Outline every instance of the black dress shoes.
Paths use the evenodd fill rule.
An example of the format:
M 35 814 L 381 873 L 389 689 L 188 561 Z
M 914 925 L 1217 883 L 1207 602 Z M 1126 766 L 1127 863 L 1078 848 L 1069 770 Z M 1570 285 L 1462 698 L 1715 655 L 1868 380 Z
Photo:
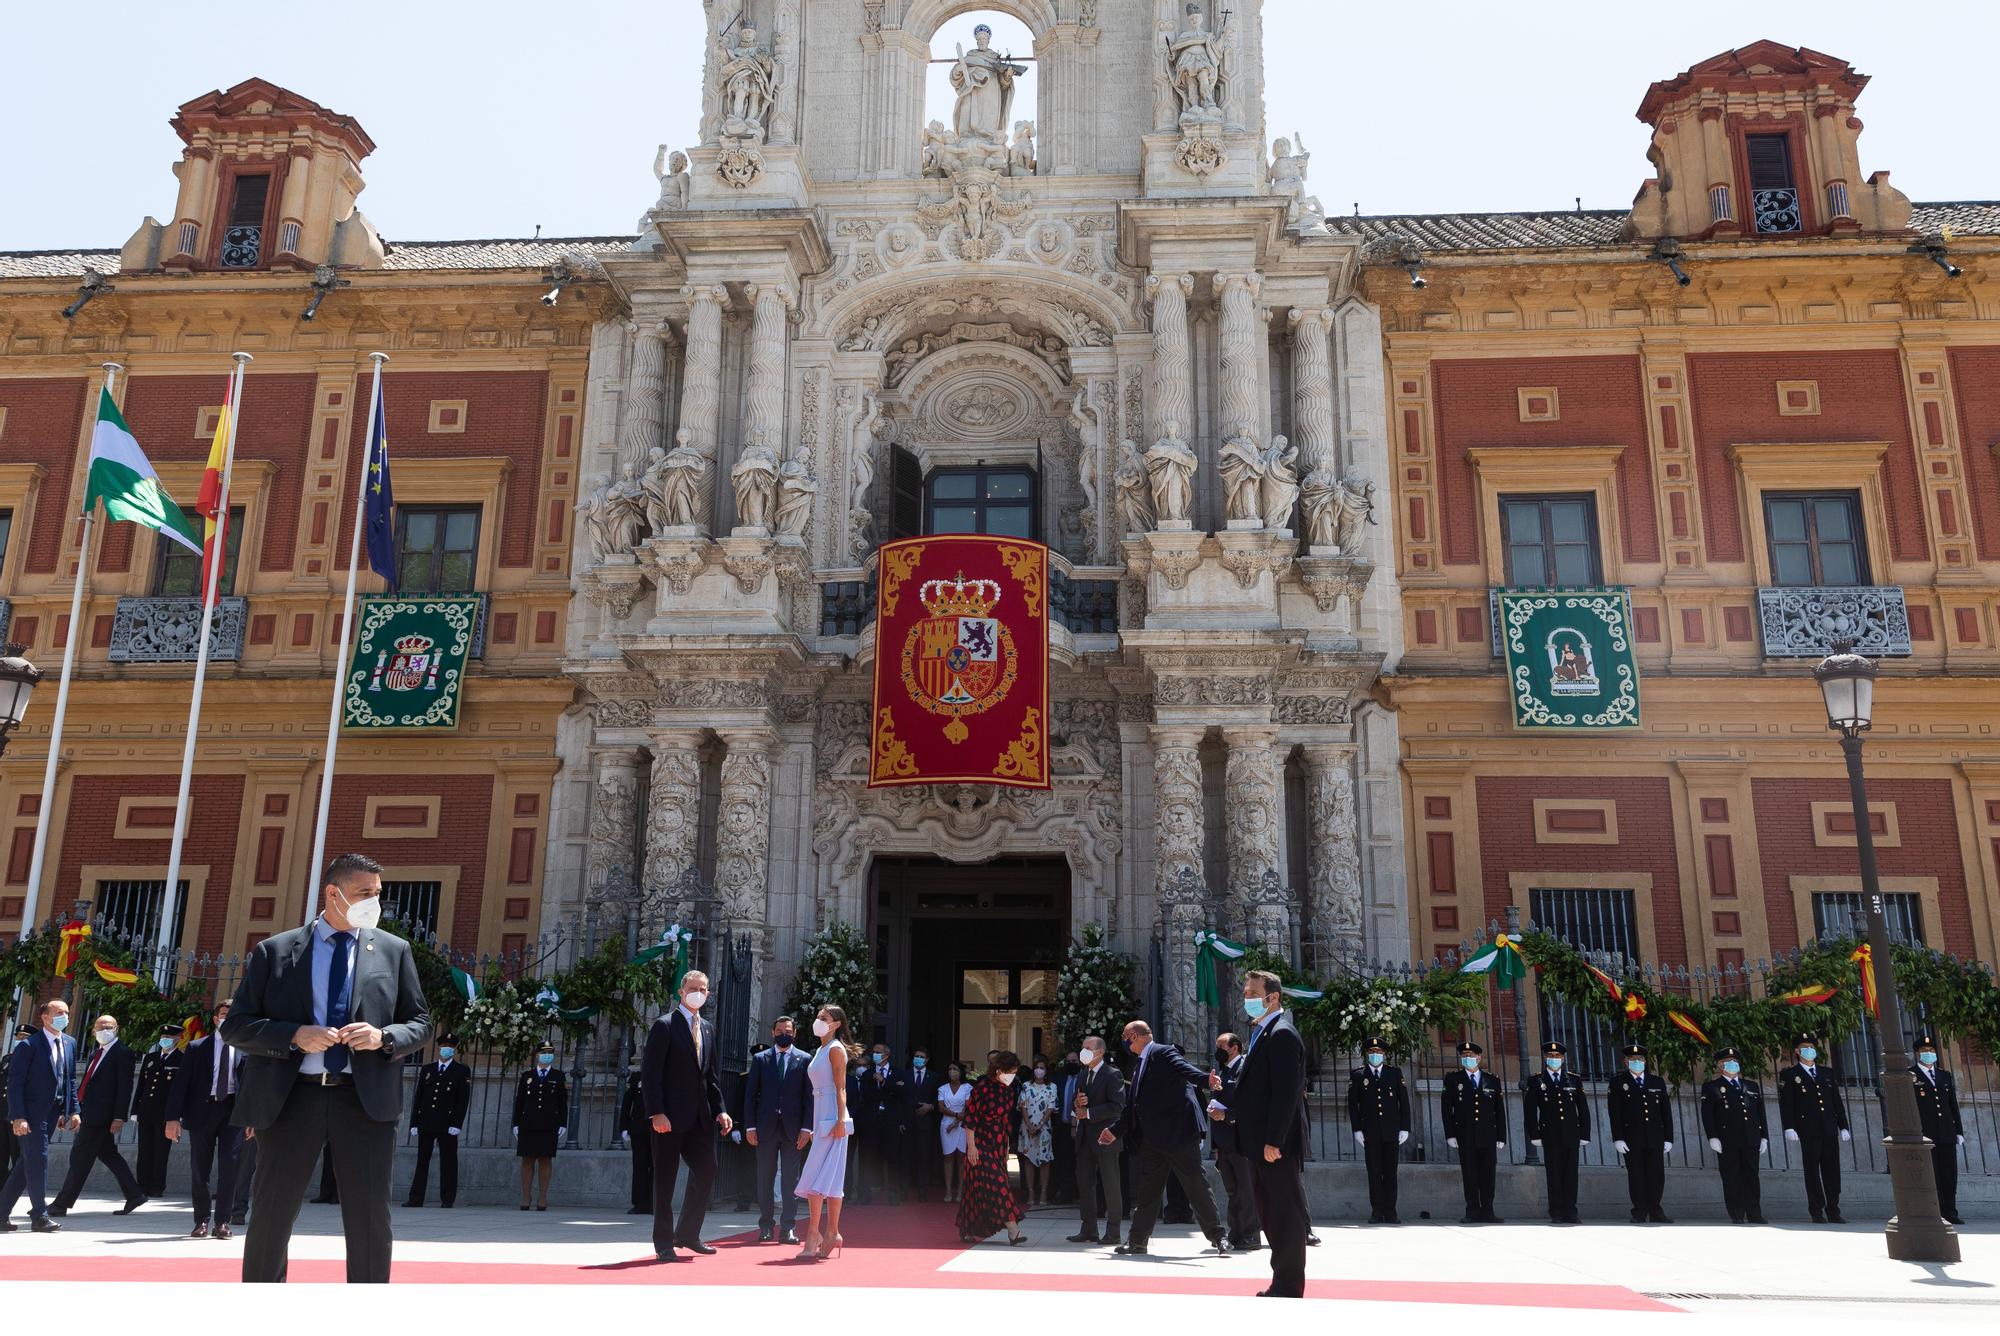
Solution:
M 421 1208 L 425 1204 L 420 1200 L 410 1199 L 401 1204 L 405 1208 Z
M 781 1228 L 778 1233 L 776 1242 L 787 1247 L 797 1245 L 801 1242 L 792 1228 Z
M 707 1256 L 715 1255 L 717 1250 L 712 1246 L 698 1240 L 682 1242 L 679 1246 L 687 1248 L 692 1253 Z
M 1814 1224 L 1823 1224 L 1827 1223 L 1827 1218 L 1823 1212 L 1812 1212 L 1811 1219 Z
M 1766 1218 L 1760 1215 L 1752 1215 L 1747 1217 L 1747 1223 L 1754 1225 L 1763 1225 L 1767 1224 Z
M 1663 1211 L 1655 1210 L 1650 1212 L 1648 1218 L 1651 1223 L 1658 1224 L 1669 1224 L 1673 1223 L 1672 1219 L 1665 1215 Z
M 49 1233 L 60 1232 L 61 1227 L 46 1215 L 32 1217 L 31 1228 L 34 1233 Z
M 67 1206 L 57 1205 L 52 1205 L 47 1212 L 47 1215 L 52 1218 L 65 1218 L 70 1210 Z
M 1113 1249 L 1114 1254 L 1124 1256 L 1139 1256 L 1148 1255 L 1148 1248 L 1146 1243 L 1134 1241 L 1120 1244 Z
M 1827 1222 L 1833 1224 L 1839 1225 L 1847 1223 L 1843 1215 L 1838 1210 L 1829 1210 L 1827 1214 Z
M 773 1241 L 775 1231 L 771 1226 L 760 1227 L 758 1234 L 758 1243 L 769 1243 Z
M 127 1199 L 122 1208 L 114 1212 L 115 1215 L 129 1215 L 135 1211 L 149 1199 L 146 1195 L 137 1195 Z
M 204 1221 L 196 1224 L 191 1231 L 190 1238 L 201 1239 L 209 1237 L 209 1227 L 208 1223 Z
M 1210 1249 L 1218 1255 L 1225 1257 L 1230 1254 L 1231 1248 L 1227 1238 L 1219 1232 L 1208 1237 Z
M 1094 1244 L 1100 1242 L 1100 1237 L 1097 1233 L 1081 1232 L 1067 1237 L 1068 1242 L 1080 1244 Z
M 691 1259 L 670 1248 L 663 1251 L 656 1251 L 656 1261 L 666 1263 L 685 1262 Z

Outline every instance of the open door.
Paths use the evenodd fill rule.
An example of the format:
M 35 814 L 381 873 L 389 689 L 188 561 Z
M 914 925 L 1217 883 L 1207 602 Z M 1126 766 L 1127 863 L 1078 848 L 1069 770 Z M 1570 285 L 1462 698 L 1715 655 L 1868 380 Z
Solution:
M 923 473 L 921 463 L 915 455 L 898 445 L 891 444 L 891 491 L 890 540 L 920 536 L 923 531 Z

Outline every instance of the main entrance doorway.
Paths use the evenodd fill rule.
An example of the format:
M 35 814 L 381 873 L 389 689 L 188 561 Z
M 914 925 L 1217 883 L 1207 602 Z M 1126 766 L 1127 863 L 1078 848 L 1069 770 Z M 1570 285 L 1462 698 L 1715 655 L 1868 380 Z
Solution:
M 1059 857 L 1002 859 L 970 867 L 934 859 L 881 859 L 874 866 L 875 943 L 880 985 L 890 1005 L 875 1027 L 900 1058 L 917 1046 L 927 1050 L 937 1071 L 956 1058 L 983 1070 L 988 1049 L 1012 1049 L 1026 1062 L 1034 1055 L 1055 1056 L 1056 978 L 1068 936 L 1070 873 L 1066 861 Z

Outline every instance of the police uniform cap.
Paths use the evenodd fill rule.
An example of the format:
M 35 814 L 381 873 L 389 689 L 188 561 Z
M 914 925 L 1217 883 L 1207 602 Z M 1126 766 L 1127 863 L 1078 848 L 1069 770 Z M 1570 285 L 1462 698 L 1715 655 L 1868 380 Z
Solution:
M 556 1049 L 553 1043 L 545 1041 L 539 1045 L 536 1051 L 539 1053 L 555 1053 Z
M 441 1045 L 447 1045 L 456 1046 L 458 1043 L 458 1037 L 453 1033 L 448 1032 L 439 1036 L 437 1042 Z
M 1476 1042 L 1468 1040 L 1461 1042 L 1457 1050 L 1460 1055 L 1483 1055 L 1483 1048 Z
M 1913 1049 L 1919 1050 L 1925 1048 L 1937 1049 L 1940 1047 L 1935 1038 L 1929 1031 L 1919 1032 L 1914 1042 Z
M 1622 1056 L 1626 1058 L 1643 1058 L 1647 1056 L 1647 1051 L 1643 1045 L 1634 1043 L 1626 1046 L 1620 1050 Z
M 1818 1046 L 1819 1042 L 1818 1037 L 1811 1030 L 1799 1034 L 1793 1041 L 1793 1047 L 1798 1047 L 1808 1045 Z
M 1543 1045 L 1541 1051 L 1544 1056 L 1566 1056 L 1566 1046 L 1558 1041 L 1550 1040 Z
M 32 1035 L 33 1031 L 27 1024 L 20 1024 L 15 1028 L 14 1035 L 16 1039 L 26 1038 Z
M 184 1028 L 181 1024 L 169 1023 L 161 1026 L 159 1032 L 160 1037 L 180 1037 L 184 1032 Z
M 1380 1050 L 1386 1053 L 1388 1046 L 1382 1037 L 1368 1037 L 1364 1044 L 1364 1051 L 1371 1050 Z
M 1739 1050 L 1734 1046 L 1724 1046 L 1715 1050 L 1712 1056 L 1717 1062 L 1740 1058 Z

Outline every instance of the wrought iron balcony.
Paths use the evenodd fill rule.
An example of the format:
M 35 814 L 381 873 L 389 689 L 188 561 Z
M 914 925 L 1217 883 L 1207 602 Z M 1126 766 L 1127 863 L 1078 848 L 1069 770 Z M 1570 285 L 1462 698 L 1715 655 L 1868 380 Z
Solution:
M 1800 231 L 1801 225 L 1798 191 L 1789 187 L 1754 190 L 1752 200 L 1755 231 L 1759 233 L 1786 233 Z
M 11 626 L 12 616 L 11 600 L 0 597 L 0 643 L 8 640 L 7 632 Z
M 1118 581 L 1114 579 L 1077 579 L 1057 565 L 1051 573 L 1051 608 L 1054 620 L 1074 634 L 1115 634 L 1118 629 Z
M 201 600 L 187 597 L 140 597 L 119 599 L 114 616 L 108 658 L 116 663 L 165 663 L 196 662 L 201 628 Z M 247 599 L 240 597 L 219 598 L 211 632 L 210 655 L 211 661 L 236 661 L 241 659 L 247 616 Z
M 220 255 L 220 263 L 222 268 L 252 268 L 258 264 L 261 256 L 261 239 L 263 230 L 261 226 L 238 224 L 225 228 Z
M 821 583 L 820 635 L 824 637 L 856 637 L 873 621 L 876 614 L 876 585 L 871 571 L 867 580 L 831 581 Z
M 1830 587 L 1785 586 L 1759 588 L 1758 599 L 1763 651 L 1767 657 L 1820 658 L 1829 653 L 1834 640 L 1852 640 L 1856 652 L 1869 657 L 1907 657 L 1913 653 L 1904 592 L 1900 586 L 1852 586 Z

